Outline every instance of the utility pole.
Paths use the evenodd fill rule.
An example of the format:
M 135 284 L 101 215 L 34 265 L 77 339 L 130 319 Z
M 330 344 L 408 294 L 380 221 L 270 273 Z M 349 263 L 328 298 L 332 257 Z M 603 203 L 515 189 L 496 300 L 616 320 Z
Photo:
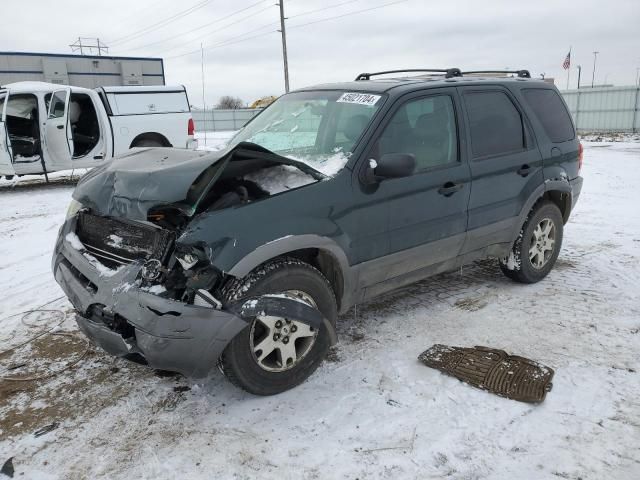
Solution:
M 288 93 L 289 91 L 289 83 L 288 62 L 287 53 L 286 34 L 285 25 L 284 4 L 283 6 L 284 0 L 279 0 L 280 20 L 281 25 L 282 45 L 283 54 L 284 72 L 285 88 L 285 92 Z
M 578 71 L 577 88 L 578 90 L 580 87 L 581 72 L 582 68 L 581 65 L 578 65 L 577 67 Z
M 595 87 L 594 86 L 595 74 L 596 67 L 597 55 L 601 52 L 597 51 L 594 51 L 593 53 L 594 57 L 593 66 L 592 77 L 592 81 L 591 88 Z

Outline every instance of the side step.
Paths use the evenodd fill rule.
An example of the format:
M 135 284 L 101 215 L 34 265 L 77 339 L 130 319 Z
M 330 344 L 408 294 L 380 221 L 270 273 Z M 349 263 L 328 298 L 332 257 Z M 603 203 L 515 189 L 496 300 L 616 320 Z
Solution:
M 554 370 L 531 360 L 522 357 L 510 355 L 501 350 L 478 346 L 473 348 L 453 347 L 440 344 L 436 344 L 421 354 L 417 358 L 428 367 L 434 368 L 476 387 L 513 400 L 531 403 L 540 403 L 545 399 L 546 395 L 552 388 L 552 381 Z

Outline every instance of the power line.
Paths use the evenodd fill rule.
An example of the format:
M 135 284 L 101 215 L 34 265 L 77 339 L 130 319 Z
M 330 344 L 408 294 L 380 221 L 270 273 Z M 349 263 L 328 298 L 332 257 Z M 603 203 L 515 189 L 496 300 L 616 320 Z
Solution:
M 289 29 L 292 29 L 323 22 L 344 17 L 378 9 L 390 6 L 408 1 L 409 0 L 397 0 L 395 1 L 376 6 L 358 10 L 335 16 L 329 17 L 322 19 L 301 24 L 294 25 L 289 27 Z
M 211 26 L 215 24 L 223 21 L 248 10 L 264 2 L 266 0 L 259 0 L 259 1 L 239 10 L 237 10 L 223 17 L 193 29 L 190 29 L 190 31 L 171 36 L 164 39 L 140 46 L 127 49 L 127 51 L 144 49 L 145 48 L 166 42 L 182 36 L 189 35 L 195 32 Z M 262 12 L 272 7 L 272 5 L 270 5 L 265 8 L 246 16 L 235 22 L 226 25 L 218 29 L 213 33 L 227 28 L 242 21 L 257 15 Z M 194 41 L 202 37 L 202 36 L 191 39 L 190 41 Z
M 155 23 L 149 26 L 119 38 L 111 42 L 111 46 L 128 42 L 145 34 L 162 27 L 174 21 L 184 17 L 202 8 L 211 2 L 211 0 L 204 0 L 165 19 Z
M 206 48 L 205 47 L 205 51 L 208 51 L 230 45 L 243 42 L 251 39 L 260 37 L 277 32 L 275 29 L 270 31 L 244 38 L 235 41 L 231 41 L 231 40 L 242 37 L 251 33 L 264 29 L 266 25 L 265 26 L 246 32 L 235 37 L 232 37 L 224 41 Z M 198 49 L 181 54 L 165 57 L 167 59 L 172 59 L 184 57 L 201 51 Z
M 245 38 L 241 38 L 252 33 L 262 30 L 267 27 L 276 24 L 280 22 L 272 22 L 262 26 L 231 38 L 224 41 L 205 48 L 205 51 L 212 50 L 235 44 L 240 43 L 274 33 L 278 32 L 278 30 L 272 30 Z M 409 1 L 407 0 L 395 0 L 395 1 L 368 8 L 358 10 L 314 21 L 296 25 L 288 26 L 289 29 L 302 27 L 344 17 L 378 9 Z M 195 50 L 176 55 L 165 57 L 167 59 L 172 59 L 179 58 L 202 52 L 199 49 Z
M 235 25 L 244 21 L 249 18 L 253 17 L 262 12 L 273 7 L 273 5 L 269 5 L 263 9 L 261 9 L 254 13 L 241 18 L 229 24 L 223 26 L 212 32 L 196 37 L 187 43 L 190 43 L 196 40 L 204 38 L 217 33 L 231 26 Z M 275 22 L 271 22 L 268 24 L 264 25 L 258 29 L 252 30 L 241 35 L 235 36 L 223 41 L 231 40 L 249 33 L 263 29 L 267 26 L 275 25 Z M 172 47 L 163 50 L 163 54 L 177 49 L 185 45 L 184 43 L 179 45 Z
M 293 15 L 288 16 L 287 19 L 290 19 L 315 13 L 329 9 L 333 8 L 337 8 L 341 6 L 356 2 L 357 1 L 362 1 L 360 0 L 349 0 L 347 1 L 333 4 L 320 8 L 308 11 Z

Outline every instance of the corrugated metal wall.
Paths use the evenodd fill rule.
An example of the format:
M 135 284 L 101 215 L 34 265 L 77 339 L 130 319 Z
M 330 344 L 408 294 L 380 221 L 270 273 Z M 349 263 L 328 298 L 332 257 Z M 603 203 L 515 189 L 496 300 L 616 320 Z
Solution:
M 629 87 L 583 88 L 576 90 L 569 90 L 561 92 L 569 108 L 579 131 L 584 132 L 640 132 L 640 87 Z
M 261 109 L 208 109 L 206 110 L 192 110 L 192 114 L 196 127 L 197 131 L 222 131 L 237 130 L 244 126 L 248 121 L 261 111 Z
M 575 90 L 561 91 L 580 132 L 640 132 L 640 87 L 628 86 L 630 87 L 586 88 Z M 199 131 L 214 131 L 237 130 L 257 114 L 261 109 L 213 110 L 192 110 L 194 120 Z

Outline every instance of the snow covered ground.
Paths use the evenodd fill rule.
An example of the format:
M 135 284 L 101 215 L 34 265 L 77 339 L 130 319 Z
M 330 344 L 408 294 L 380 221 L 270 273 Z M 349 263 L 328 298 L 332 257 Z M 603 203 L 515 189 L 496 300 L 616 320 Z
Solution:
M 322 367 L 301 387 L 271 398 L 254 397 L 233 387 L 216 371 L 205 381 L 196 382 L 177 376 L 162 376 L 87 346 L 70 317 L 65 319 L 69 305 L 51 276 L 49 261 L 58 226 L 63 221 L 72 188 L 63 178 L 48 187 L 27 182 L 0 186 L 3 207 L 0 213 L 0 353 L 61 322 L 56 332 L 0 356 L 0 376 L 44 376 L 72 365 L 57 376 L 29 382 L 0 380 L 0 465 L 12 456 L 17 479 L 85 479 L 338 478 L 571 479 L 639 479 L 640 473 L 640 217 L 640 143 L 586 143 L 583 194 L 565 233 L 565 243 L 556 267 L 544 282 L 526 287 L 505 280 L 493 262 L 485 262 L 408 287 L 351 311 L 339 323 L 340 343 Z M 420 364 L 415 357 L 435 342 L 461 346 L 486 345 L 535 359 L 555 369 L 554 387 L 543 404 L 536 406 L 511 401 L 475 389 Z M 36 438 L 33 432 L 55 421 L 59 427 Z M 41 306 L 55 311 L 19 314 Z
M 215 132 L 196 132 L 195 136 L 198 141 L 200 149 L 213 150 L 218 150 L 224 147 L 229 140 L 238 132 L 236 131 L 217 131 Z

